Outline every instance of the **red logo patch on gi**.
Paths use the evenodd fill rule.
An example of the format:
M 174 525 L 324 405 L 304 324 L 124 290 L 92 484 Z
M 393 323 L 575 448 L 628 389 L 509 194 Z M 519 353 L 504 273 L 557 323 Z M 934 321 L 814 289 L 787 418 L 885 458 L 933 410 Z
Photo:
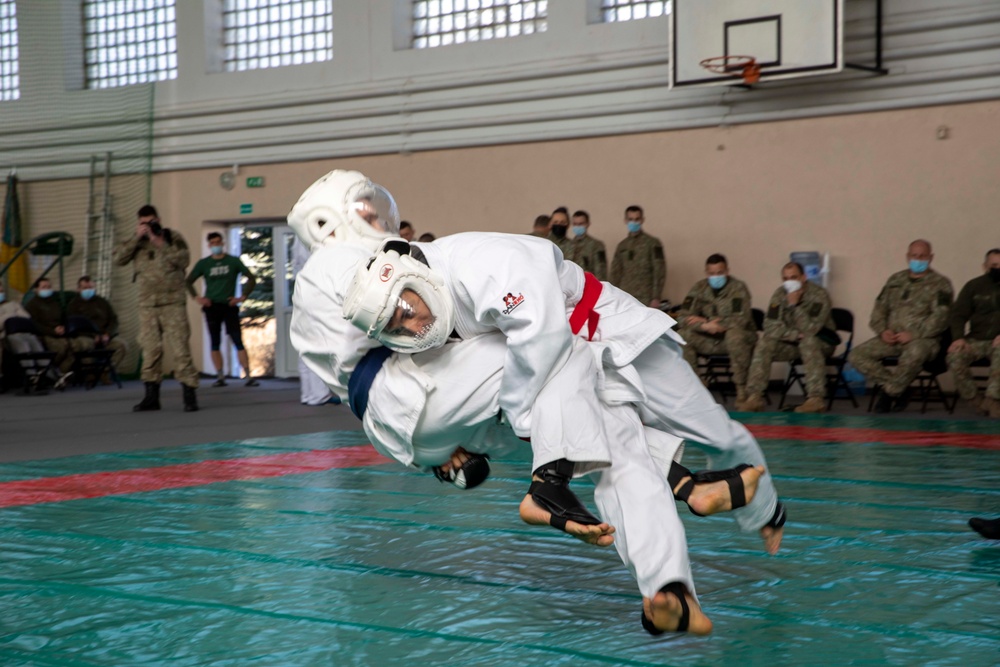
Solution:
M 506 307 L 502 312 L 505 315 L 509 314 L 516 308 L 523 303 L 525 299 L 523 294 L 519 293 L 516 297 L 511 293 L 509 293 L 502 298 Z
M 392 276 L 394 271 L 393 266 L 389 264 L 384 264 L 380 269 L 379 277 L 382 282 L 386 282 L 390 280 Z

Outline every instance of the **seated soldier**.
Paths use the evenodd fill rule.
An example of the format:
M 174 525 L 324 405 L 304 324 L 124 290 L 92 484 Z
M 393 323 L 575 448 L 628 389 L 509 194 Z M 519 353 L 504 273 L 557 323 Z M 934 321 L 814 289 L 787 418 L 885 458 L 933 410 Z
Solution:
M 72 375 L 71 367 L 74 361 L 74 342 L 67 334 L 63 309 L 60 297 L 55 295 L 51 282 L 47 277 L 41 277 L 32 285 L 36 295 L 24 305 L 33 322 L 40 332 L 46 349 L 56 354 L 53 364 L 58 368 L 60 376 L 56 382 L 56 388 L 63 388 Z M 84 342 L 78 344 L 83 350 Z
M 71 300 L 67 307 L 67 313 L 70 318 L 78 317 L 87 319 L 93 326 L 92 331 L 76 335 L 74 341 L 78 351 L 82 349 L 104 349 L 112 351 L 111 364 L 117 371 L 127 351 L 125 343 L 116 337 L 118 325 L 117 315 L 109 302 L 96 294 L 96 286 L 89 276 L 82 276 L 78 281 L 78 295 Z
M 947 328 L 953 290 L 950 281 L 929 268 L 933 257 L 930 242 L 917 239 L 910 244 L 907 253 L 908 269 L 895 273 L 890 277 L 877 298 L 871 315 L 870 326 L 878 335 L 854 348 L 849 354 L 848 360 L 864 375 L 883 388 L 875 409 L 879 413 L 904 410 L 907 401 L 906 390 L 928 361 L 932 360 L 940 349 L 940 336 Z M 882 359 L 889 356 L 899 357 L 896 367 L 884 367 Z
M 969 281 L 962 289 L 951 310 L 950 325 L 953 342 L 948 349 L 947 364 L 953 374 L 957 391 L 963 399 L 974 402 L 978 408 L 993 418 L 1000 418 L 1000 247 L 988 251 L 984 265 L 985 274 Z M 984 396 L 980 398 L 969 368 L 970 364 L 981 359 L 987 359 L 990 363 L 990 373 Z M 966 323 L 970 328 L 966 334 Z
M 807 399 L 794 410 L 798 413 L 820 413 L 826 411 L 826 360 L 832 353 L 839 341 L 831 314 L 831 302 L 828 292 L 822 287 L 807 280 L 802 266 L 795 262 L 790 262 L 782 268 L 783 285 L 775 291 L 770 300 L 765 320 L 763 336 L 755 348 L 747 382 L 747 400 L 737 406 L 737 410 L 760 411 L 764 406 L 764 393 L 769 382 L 772 361 L 803 361 Z
M 6 321 L 15 318 L 30 319 L 30 315 L 18 301 L 7 301 L 3 283 L 0 280 L 0 394 L 7 389 L 3 377 L 3 354 L 5 346 L 16 354 L 44 351 L 44 347 L 38 337 L 30 333 L 22 332 L 6 334 Z
M 688 293 L 677 316 L 681 326 L 679 333 L 685 339 L 684 358 L 697 370 L 697 355 L 728 354 L 737 393 L 737 403 L 742 403 L 747 399 L 746 388 L 747 376 L 757 338 L 757 332 L 751 312 L 751 296 L 745 283 L 730 276 L 726 258 L 720 254 L 712 254 L 706 261 L 706 278 L 697 282 Z

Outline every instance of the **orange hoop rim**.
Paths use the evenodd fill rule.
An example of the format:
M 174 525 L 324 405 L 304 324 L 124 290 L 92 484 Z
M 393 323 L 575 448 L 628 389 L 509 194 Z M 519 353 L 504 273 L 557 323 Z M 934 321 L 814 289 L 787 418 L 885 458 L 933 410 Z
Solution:
M 702 59 L 699 64 L 707 70 L 717 74 L 741 75 L 745 84 L 757 83 L 760 79 L 761 69 L 754 56 L 738 55 L 728 55 Z

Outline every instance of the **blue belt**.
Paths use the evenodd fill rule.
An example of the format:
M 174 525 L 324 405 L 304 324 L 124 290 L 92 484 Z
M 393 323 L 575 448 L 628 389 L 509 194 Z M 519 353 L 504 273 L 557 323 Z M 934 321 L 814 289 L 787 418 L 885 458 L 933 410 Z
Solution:
M 392 355 L 392 350 L 382 346 L 370 349 L 356 367 L 349 380 L 348 389 L 350 410 L 360 419 L 363 417 L 367 408 L 369 394 L 372 383 L 388 357 Z

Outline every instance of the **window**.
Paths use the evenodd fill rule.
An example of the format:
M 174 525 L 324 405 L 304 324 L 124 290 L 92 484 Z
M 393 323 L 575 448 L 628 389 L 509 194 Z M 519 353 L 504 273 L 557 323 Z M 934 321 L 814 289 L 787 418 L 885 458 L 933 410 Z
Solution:
M 671 0 L 602 0 L 601 5 L 602 18 L 604 22 L 618 22 L 669 15 L 671 10 Z
M 109 88 L 177 78 L 177 52 L 175 0 L 83 0 L 85 69 L 86 87 L 91 88 Z
M 413 37 L 412 44 L 414 48 L 432 48 L 441 46 L 524 35 L 545 31 L 547 27 L 547 0 L 414 0 L 413 5 Z
M 332 41 L 332 0 L 224 0 L 223 19 L 224 71 L 239 71 L 310 63 L 331 60 L 333 56 Z
M 9 101 L 19 99 L 18 35 L 17 30 L 16 7 L 14 0 L 0 0 L 0 101 Z

